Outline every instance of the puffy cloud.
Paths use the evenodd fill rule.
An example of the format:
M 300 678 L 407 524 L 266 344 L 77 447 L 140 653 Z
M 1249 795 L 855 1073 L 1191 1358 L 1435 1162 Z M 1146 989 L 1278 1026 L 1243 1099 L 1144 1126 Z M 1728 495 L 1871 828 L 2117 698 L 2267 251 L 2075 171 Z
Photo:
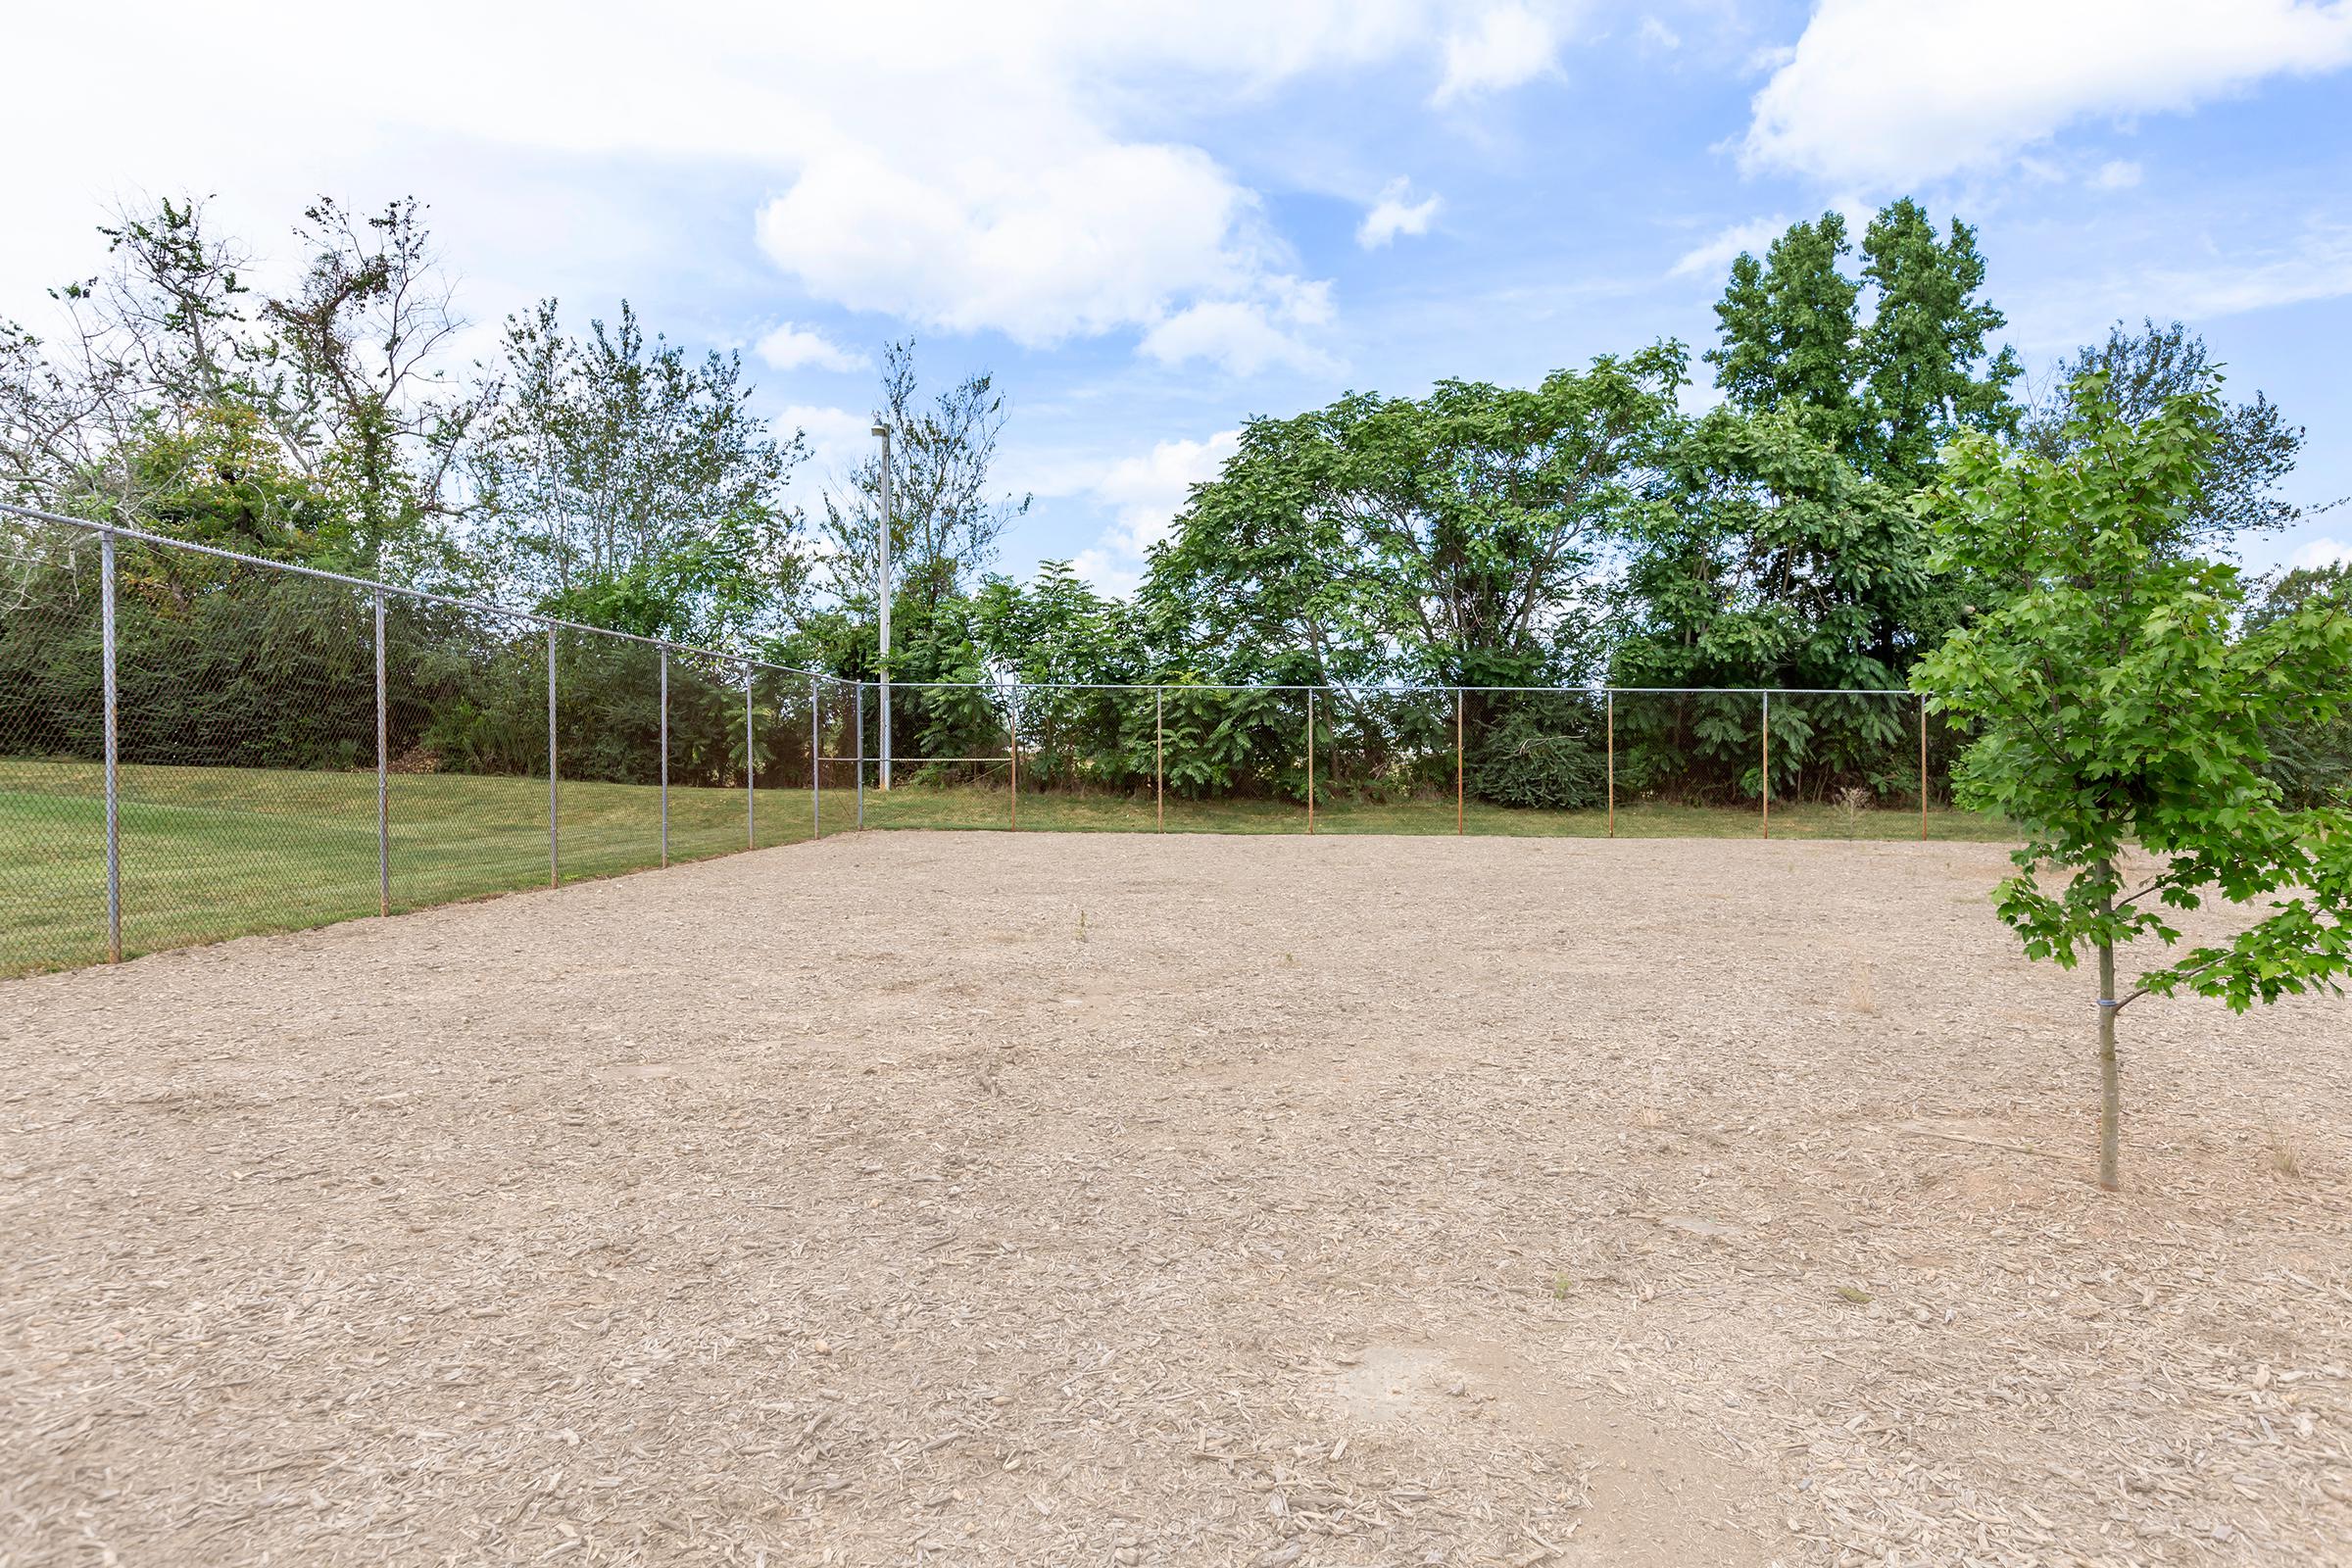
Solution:
M 314 27 L 249 29 L 231 38 L 183 6 L 123 0 L 107 60 L 114 112 L 92 119 L 65 76 L 29 77 L 0 105 L 0 128 L 72 122 L 80 127 L 65 155 L 26 167 L 11 201 L 20 243 L 0 249 L 0 280 L 21 293 L 85 265 L 93 191 L 224 189 L 223 224 L 260 237 L 318 189 L 406 189 L 419 167 L 443 166 L 431 186 L 443 237 L 466 259 L 472 300 L 496 314 L 546 292 L 609 294 L 618 279 L 709 257 L 708 235 L 688 236 L 664 202 L 695 170 L 766 188 L 753 230 L 781 281 L 823 304 L 892 313 L 930 328 L 1003 331 L 1025 345 L 1171 325 L 1159 341 L 1259 341 L 1227 362 L 1300 363 L 1297 321 L 1266 314 L 1298 270 L 1247 181 L 1169 127 L 1171 100 L 1210 116 L 1307 75 L 1423 57 L 1460 92 L 1493 89 L 1549 61 L 1549 34 L 1537 41 L 1516 6 L 1446 43 L 1465 7 L 1447 0 L 1216 0 L 1155 9 L 1043 0 L 995 7 L 910 2 L 881 19 L 853 7 L 800 8 L 712 0 L 690 27 L 649 28 L 619 0 L 585 0 L 553 30 L 528 14 L 443 0 L 415 0 L 391 36 L 355 15 L 321 12 Z M 232 67 L 239 76 L 277 84 L 269 95 L 231 95 L 194 122 L 171 114 L 188 79 Z M 64 12 L 33 12 L 11 36 L 22 54 L 69 56 L 82 43 Z M 310 64 L 364 53 L 401 90 L 352 99 L 344 80 Z M 816 345 L 782 339 L 777 353 L 824 366 Z
M 1489 7 L 1472 24 L 1448 33 L 1444 44 L 1445 74 L 1431 100 L 1438 106 L 1522 85 L 1538 76 L 1554 72 L 1563 28 L 1559 18 L 1522 3 Z
M 1441 198 L 1433 194 L 1416 203 L 1410 200 L 1411 189 L 1409 178 L 1401 176 L 1387 183 L 1357 228 L 1355 241 L 1366 250 L 1385 247 L 1400 234 L 1418 236 L 1426 233 L 1442 204 Z
M 1165 318 L 1147 331 L 1140 346 L 1146 355 L 1165 365 L 1178 366 L 1197 359 L 1218 364 L 1230 373 L 1247 376 L 1273 366 L 1310 374 L 1326 374 L 1338 369 L 1337 361 L 1299 336 L 1298 329 L 1323 325 L 1333 317 L 1329 285 L 1283 276 L 1269 279 L 1258 297 L 1200 301 Z
M 2334 565 L 2352 566 L 2352 543 L 2328 537 L 2321 537 L 2302 544 L 2290 556 L 2290 564 L 2296 567 L 2323 567 Z
M 1706 241 L 1683 254 L 1669 270 L 1669 276 L 1716 276 L 1724 272 L 1734 259 L 1743 252 L 1761 253 L 1790 227 L 1790 220 L 1782 215 L 1754 220 L 1724 229 Z
M 2025 149 L 2082 119 L 2179 111 L 2279 74 L 2321 74 L 2352 63 L 2352 5 L 2340 0 L 1822 0 L 1797 43 L 1754 100 L 1741 157 L 1748 167 L 1783 169 L 1878 190 L 2008 163 Z
M 871 361 L 865 356 L 842 348 L 812 329 L 798 328 L 787 320 L 761 336 L 753 350 L 760 361 L 780 372 L 810 367 L 842 373 L 870 367 Z
M 1112 520 L 1097 545 L 1081 553 L 1072 564 L 1102 591 L 1124 595 L 1138 585 L 1149 547 L 1167 537 L 1194 485 L 1214 478 L 1239 447 L 1239 429 L 1219 431 L 1202 441 L 1181 440 L 1157 442 L 1148 454 L 1120 459 L 1085 487 L 1087 495 L 1112 510 Z

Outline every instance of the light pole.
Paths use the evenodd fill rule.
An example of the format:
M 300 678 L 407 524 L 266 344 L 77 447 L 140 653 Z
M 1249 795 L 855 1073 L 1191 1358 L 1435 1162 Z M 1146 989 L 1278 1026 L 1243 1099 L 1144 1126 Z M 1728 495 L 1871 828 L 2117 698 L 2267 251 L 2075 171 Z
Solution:
M 891 788 L 892 759 L 890 678 L 890 652 L 891 648 L 890 496 L 891 470 L 889 426 L 877 421 L 871 432 L 881 440 L 879 492 L 878 560 L 878 597 L 880 769 L 880 787 L 884 792 Z

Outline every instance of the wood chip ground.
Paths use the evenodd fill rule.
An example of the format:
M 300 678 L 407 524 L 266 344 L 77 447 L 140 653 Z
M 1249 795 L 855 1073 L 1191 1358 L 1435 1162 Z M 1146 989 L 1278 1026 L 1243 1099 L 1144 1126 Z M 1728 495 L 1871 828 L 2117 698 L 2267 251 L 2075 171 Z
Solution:
M 2128 1193 L 2094 1191 L 2090 982 L 2023 960 L 1984 899 L 2005 858 L 1988 846 L 877 834 L 0 986 L 0 1564 L 2239 1564 L 2352 1562 L 2352 1005 L 2309 999 L 2239 1018 L 2209 1003 L 2145 1001 L 2126 1014 Z

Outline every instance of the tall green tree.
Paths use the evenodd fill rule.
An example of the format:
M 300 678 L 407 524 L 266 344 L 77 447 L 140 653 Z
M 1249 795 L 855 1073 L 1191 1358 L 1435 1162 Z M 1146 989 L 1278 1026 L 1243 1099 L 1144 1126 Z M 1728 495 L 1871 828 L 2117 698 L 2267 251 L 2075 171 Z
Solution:
M 918 376 L 912 339 L 886 344 L 881 370 L 881 399 L 873 419 L 891 432 L 890 525 L 895 616 L 901 614 L 900 599 L 910 600 L 905 612 L 918 619 L 977 586 L 1006 529 L 1028 513 L 1033 497 L 997 488 L 998 442 L 1009 417 L 1007 403 L 990 371 L 977 370 L 926 399 Z M 842 481 L 826 488 L 822 525 L 830 589 L 840 600 L 870 613 L 878 575 L 881 477 L 879 453 L 860 459 Z
M 1597 655 L 1592 568 L 1626 513 L 1645 491 L 1679 423 L 1674 402 L 1687 366 L 1682 346 L 1666 342 L 1622 359 L 1605 355 L 1584 370 L 1557 370 L 1533 389 L 1446 380 L 1419 400 L 1357 393 L 1295 418 L 1251 420 L 1219 477 L 1196 490 L 1169 542 L 1154 553 L 1145 594 L 1204 668 L 1234 679 L 1268 677 L 1347 682 L 1396 675 L 1473 685 L 1524 684 L 1590 673 Z
M 1986 274 L 1974 230 L 1956 220 L 1940 234 L 1916 203 L 1905 197 L 1879 211 L 1862 237 L 1863 266 L 1853 277 L 1843 268 L 1850 251 L 1843 219 L 1835 212 L 1791 226 L 1758 262 L 1751 254 L 1738 257 L 1718 312 L 1722 342 L 1706 355 L 1732 407 L 1754 414 L 1793 406 L 1808 431 L 1870 478 L 1908 491 L 1932 475 L 1936 450 L 1958 430 L 2009 433 L 2018 417 L 2008 390 L 2021 371 L 2011 351 L 1987 346 L 2006 318 L 1979 296 Z
M 2060 458 L 2015 453 L 1982 434 L 1964 434 L 1946 454 L 1946 477 L 1926 499 L 1949 562 L 2013 588 L 2003 604 L 1951 637 L 1913 672 L 1936 710 L 1976 729 L 1956 780 L 1962 804 L 2006 815 L 2026 836 L 1994 903 L 2031 956 L 2072 967 L 2086 954 L 2096 958 L 2101 1186 L 2120 1185 L 2119 1016 L 2142 997 L 2191 991 L 2241 1008 L 2290 993 L 2337 989 L 2352 965 L 2352 809 L 2288 810 L 2265 771 L 2267 728 L 2330 720 L 2352 698 L 2352 605 L 2329 592 L 2241 633 L 2236 624 L 2247 596 L 2234 566 L 2163 553 L 2202 496 L 2219 410 L 2211 388 L 2175 398 L 2137 423 L 2126 418 L 2100 375 L 2078 379 Z M 2142 935 L 2177 943 L 2173 911 L 2196 909 L 2215 896 L 2235 903 L 2268 898 L 2268 910 L 2227 939 L 2199 946 L 2119 987 L 2117 951 Z
M 753 409 L 739 355 L 709 353 L 698 360 L 658 334 L 649 340 L 627 301 L 612 327 L 598 319 L 579 337 L 563 330 L 557 301 L 507 321 L 502 396 L 481 426 L 468 456 L 476 493 L 473 538 L 497 560 L 503 577 L 542 604 L 604 626 L 728 648 L 781 630 L 801 604 L 810 568 L 799 538 L 802 520 L 784 488 L 808 449 L 800 431 L 780 439 Z
M 2278 486 L 2292 470 L 2307 435 L 2258 390 L 2250 402 L 2216 401 L 2214 437 L 2194 504 L 2185 511 L 2176 536 L 2149 541 L 2161 551 L 2195 554 L 2226 550 L 2242 534 L 2278 531 L 2299 520 L 2303 510 L 2278 495 Z M 2065 456 L 2068 424 L 2077 416 L 2070 390 L 2086 374 L 2097 372 L 2123 419 L 2135 423 L 2159 414 L 2169 400 L 2200 392 L 2220 377 L 2202 338 L 2178 320 L 2162 326 L 2147 318 L 2136 331 L 2115 322 L 2103 344 L 2085 346 L 2058 368 L 2049 390 L 2025 418 L 2020 437 L 2034 452 L 2054 460 Z
M 1858 316 L 1860 284 L 1844 274 L 1843 264 L 1851 249 L 1843 217 L 1833 210 L 1812 222 L 1796 222 L 1769 247 L 1762 262 L 1746 252 L 1735 259 L 1724 297 L 1716 306 L 1722 341 L 1703 355 L 1717 369 L 1717 384 L 1733 407 L 1755 414 L 1792 406 L 1810 433 L 1833 450 L 1851 454 L 1865 418 L 1856 386 L 1862 370 Z

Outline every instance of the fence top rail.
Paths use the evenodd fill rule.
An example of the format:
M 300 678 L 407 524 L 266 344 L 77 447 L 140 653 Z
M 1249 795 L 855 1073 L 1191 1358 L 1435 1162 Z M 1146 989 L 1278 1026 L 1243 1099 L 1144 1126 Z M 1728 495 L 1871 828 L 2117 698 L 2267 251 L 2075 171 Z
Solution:
M 566 629 L 709 659 L 749 669 L 760 669 L 846 684 L 839 676 L 738 655 L 618 631 L 503 606 L 262 557 L 176 538 L 122 524 L 88 520 L 0 501 L 0 513 L 32 521 L 146 543 L 285 573 L 536 624 L 551 629 Z
M 1008 679 L 984 681 L 916 681 L 893 679 L 889 684 L 899 690 L 997 691 L 1268 692 L 1351 692 L 1378 695 L 1406 695 L 1451 693 L 1529 694 L 1575 696 L 1639 695 L 1877 697 L 1919 698 L 1922 694 L 1906 688 L 1659 687 L 1597 686 L 1467 686 L 1389 682 L 1337 684 L 1228 683 L 1194 681 L 1135 682 L 1037 682 Z M 871 687 L 882 683 L 868 678 L 856 684 Z

